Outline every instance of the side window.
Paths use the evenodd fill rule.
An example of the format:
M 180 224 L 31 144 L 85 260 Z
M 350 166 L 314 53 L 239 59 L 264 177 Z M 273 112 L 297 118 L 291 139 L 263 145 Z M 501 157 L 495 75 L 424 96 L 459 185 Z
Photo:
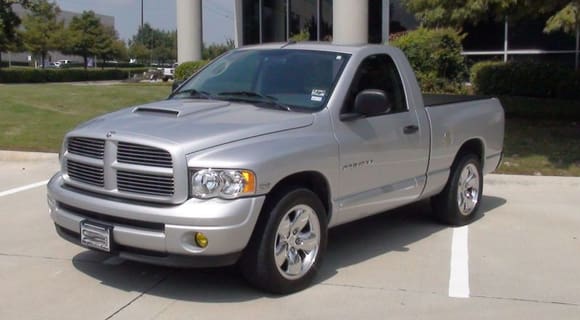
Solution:
M 354 78 L 343 108 L 345 113 L 352 112 L 357 94 L 364 90 L 371 89 L 381 90 L 385 92 L 391 104 L 391 113 L 403 112 L 408 111 L 402 82 L 395 64 L 391 57 L 385 54 L 368 56 L 360 65 Z

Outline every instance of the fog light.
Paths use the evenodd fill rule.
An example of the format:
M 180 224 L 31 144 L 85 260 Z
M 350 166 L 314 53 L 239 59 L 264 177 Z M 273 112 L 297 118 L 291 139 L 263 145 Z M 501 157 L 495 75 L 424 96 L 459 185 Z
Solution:
M 202 248 L 203 248 L 207 247 L 208 243 L 208 239 L 207 238 L 203 233 L 199 232 L 195 233 L 195 241 L 198 246 Z

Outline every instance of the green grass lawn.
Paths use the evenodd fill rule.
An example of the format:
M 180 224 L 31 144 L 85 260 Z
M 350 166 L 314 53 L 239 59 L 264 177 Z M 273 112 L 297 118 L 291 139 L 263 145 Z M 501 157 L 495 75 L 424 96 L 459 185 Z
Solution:
M 0 149 L 8 150 L 47 151 L 53 152 L 58 151 L 64 134 L 82 122 L 102 114 L 122 108 L 166 98 L 171 90 L 169 85 L 103 85 L 63 84 L 33 84 L 29 85 L 0 85 Z
M 580 176 L 580 122 L 568 121 L 533 120 L 508 118 L 506 122 L 506 131 L 504 143 L 504 161 L 498 172 L 501 173 L 561 176 Z
M 63 84 L 36 84 L 32 85 L 0 85 L 0 149 L 9 150 L 42 151 L 58 152 L 63 135 L 78 124 L 95 116 L 125 107 L 163 99 L 169 95 L 170 87 L 166 84 L 102 85 Z M 580 122 L 571 113 L 568 121 L 538 119 L 539 111 L 534 114 L 534 119 L 522 119 L 512 116 L 506 121 L 505 156 L 503 166 L 497 171 L 502 173 L 580 176 Z M 518 113 L 525 106 L 536 106 L 537 110 L 560 109 L 569 109 L 578 105 L 578 101 L 547 100 L 509 97 L 501 100 L 509 112 Z

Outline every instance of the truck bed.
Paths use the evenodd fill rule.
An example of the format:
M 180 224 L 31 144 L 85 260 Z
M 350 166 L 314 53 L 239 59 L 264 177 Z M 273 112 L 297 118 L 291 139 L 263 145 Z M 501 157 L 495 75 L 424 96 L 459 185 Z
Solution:
M 425 107 L 435 107 L 450 104 L 468 102 L 488 99 L 492 97 L 488 96 L 461 95 L 436 94 L 423 94 L 424 102 Z

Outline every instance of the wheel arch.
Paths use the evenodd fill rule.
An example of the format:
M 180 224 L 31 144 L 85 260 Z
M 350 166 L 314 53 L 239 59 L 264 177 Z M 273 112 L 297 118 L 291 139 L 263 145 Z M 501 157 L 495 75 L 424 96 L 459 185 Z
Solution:
M 461 157 L 467 154 L 472 154 L 476 155 L 479 159 L 482 169 L 485 164 L 485 147 L 484 143 L 481 139 L 477 138 L 473 138 L 464 142 L 458 150 L 456 154 L 453 162 L 452 167 L 454 167 Z
M 331 190 L 329 181 L 323 174 L 317 171 L 302 171 L 287 176 L 277 182 L 266 196 L 266 203 L 278 197 L 281 193 L 286 191 L 290 188 L 301 187 L 308 189 L 317 195 L 325 208 L 327 217 L 327 222 L 329 222 L 332 214 Z

